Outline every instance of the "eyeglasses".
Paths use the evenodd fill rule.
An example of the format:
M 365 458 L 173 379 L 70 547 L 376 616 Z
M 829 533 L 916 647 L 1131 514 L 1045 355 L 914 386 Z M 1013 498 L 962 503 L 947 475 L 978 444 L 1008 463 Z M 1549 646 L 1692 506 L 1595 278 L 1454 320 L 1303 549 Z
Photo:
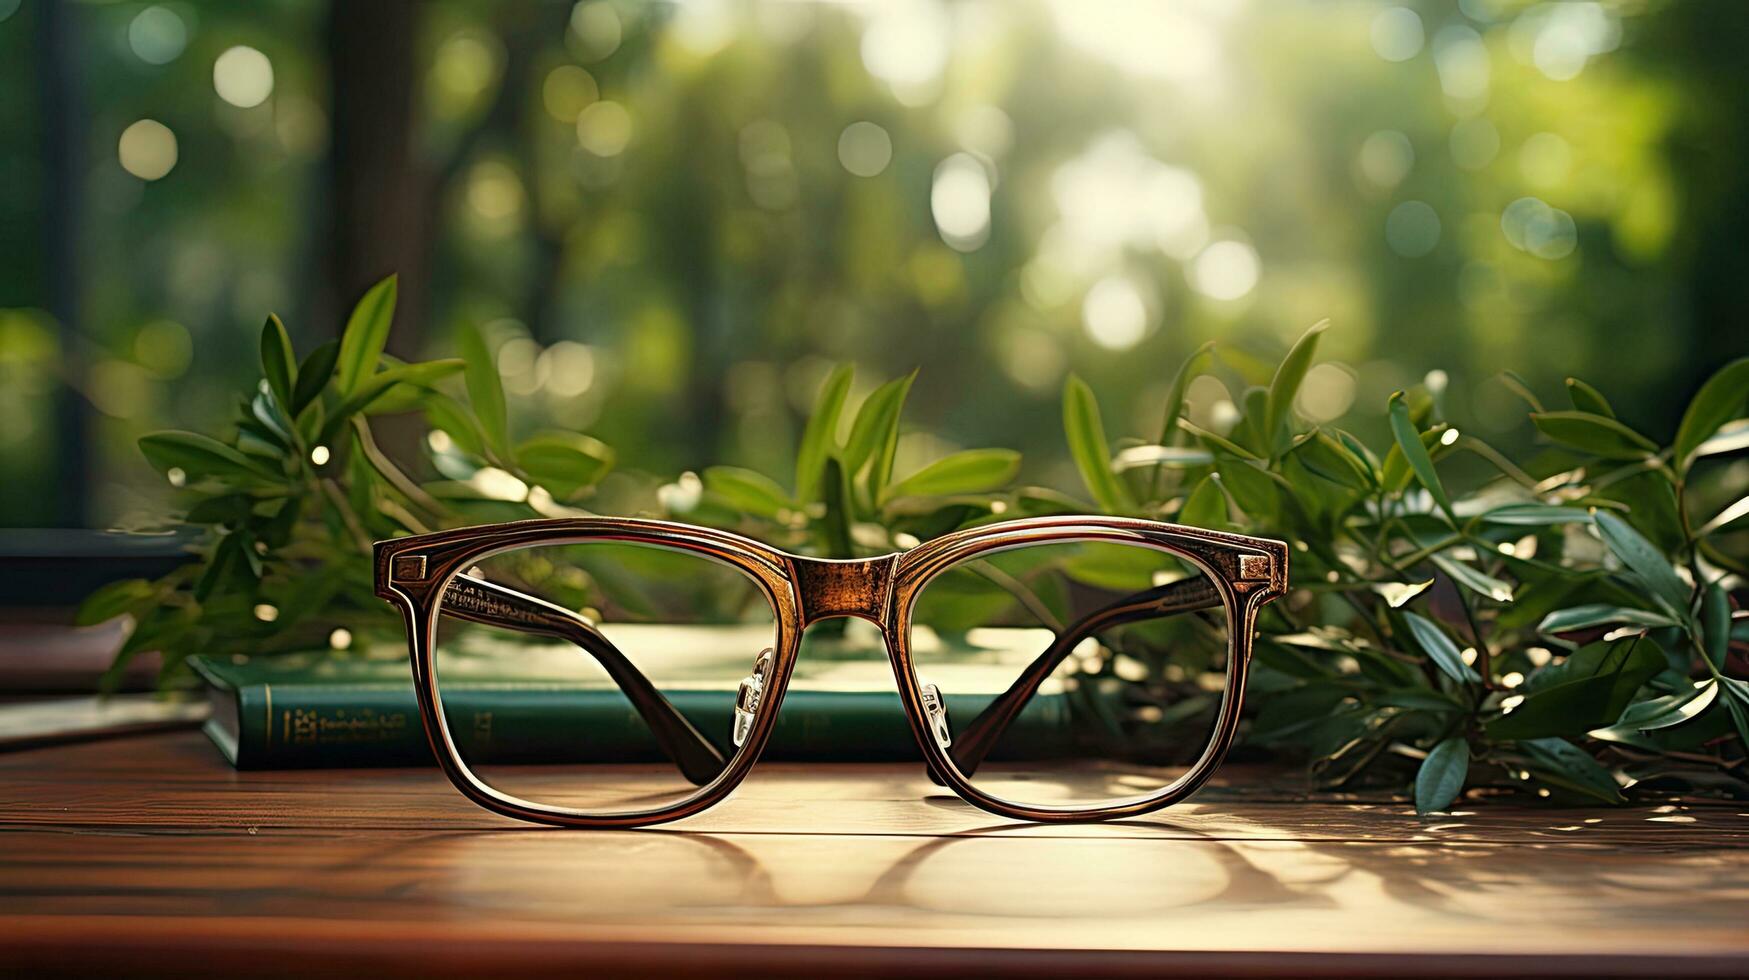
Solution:
M 881 733 L 879 712 L 867 708 L 892 690 L 855 651 L 883 647 L 906 719 L 932 779 L 977 807 L 1005 817 L 1041 821 L 1088 821 L 1137 815 L 1180 802 L 1212 775 L 1235 736 L 1258 610 L 1287 589 L 1287 547 L 1277 541 L 1137 519 L 1073 516 L 1006 521 L 954 532 L 898 554 L 853 561 L 794 555 L 725 531 L 661 521 L 605 518 L 537 520 L 436 532 L 379 542 L 375 549 L 376 592 L 403 612 L 424 726 L 442 769 L 462 793 L 493 812 L 551 825 L 608 828 L 648 825 L 693 815 L 728 797 L 772 739 L 785 694 L 812 699 L 834 738 Z M 830 622 L 801 639 L 816 622 L 865 619 L 879 631 Z

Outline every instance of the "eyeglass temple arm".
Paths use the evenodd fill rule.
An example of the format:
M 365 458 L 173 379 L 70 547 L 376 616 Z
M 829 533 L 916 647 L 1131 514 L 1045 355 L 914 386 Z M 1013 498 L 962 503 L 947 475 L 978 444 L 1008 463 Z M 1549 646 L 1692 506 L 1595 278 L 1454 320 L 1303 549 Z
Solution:
M 1131 595 L 1091 612 L 1065 627 L 1048 648 L 1025 669 L 1010 687 L 956 735 L 950 753 L 958 769 L 969 778 L 1060 663 L 1086 638 L 1114 626 L 1220 605 L 1221 595 L 1205 576 L 1181 580 Z
M 591 655 L 607 672 L 651 730 L 660 748 L 692 783 L 702 786 L 716 777 L 726 765 L 720 752 L 630 661 L 606 636 L 575 612 L 518 591 L 468 575 L 457 575 L 446 588 L 440 608 L 441 614 L 464 620 L 569 641 Z

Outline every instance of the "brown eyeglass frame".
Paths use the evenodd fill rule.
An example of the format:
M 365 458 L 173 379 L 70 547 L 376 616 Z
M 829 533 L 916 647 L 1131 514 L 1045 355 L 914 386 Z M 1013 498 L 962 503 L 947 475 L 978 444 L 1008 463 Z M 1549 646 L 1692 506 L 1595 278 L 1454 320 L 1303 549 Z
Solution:
M 375 593 L 401 610 L 407 629 L 414 682 L 426 733 L 443 772 L 465 796 L 489 810 L 529 821 L 566 827 L 627 828 L 684 819 L 720 802 L 747 776 L 770 737 L 807 627 L 826 618 L 857 617 L 877 624 L 883 633 L 904 709 L 932 779 L 983 810 L 1005 817 L 1042 822 L 1080 822 L 1128 817 L 1158 810 L 1185 799 L 1213 774 L 1236 734 L 1258 613 L 1263 605 L 1287 592 L 1288 549 L 1284 542 L 1147 520 L 1096 516 L 1058 516 L 1000 522 L 954 532 L 901 553 L 866 559 L 832 560 L 791 554 L 734 533 L 674 522 L 603 517 L 532 520 L 448 530 L 375 543 Z M 969 776 L 1046 677 L 1082 638 L 1120 622 L 1218 605 L 1226 610 L 1230 648 L 1224 693 L 1209 744 L 1187 772 L 1160 791 L 1095 807 L 1020 805 L 978 790 Z M 649 725 L 660 747 L 700 789 L 694 796 L 654 810 L 606 814 L 537 805 L 499 792 L 474 775 L 462 758 L 444 721 L 433 657 L 440 614 L 567 640 L 594 655 Z M 699 554 L 738 568 L 762 588 L 777 618 L 772 661 L 746 742 L 728 760 L 584 617 L 556 605 L 462 573 L 471 562 L 517 547 L 587 542 L 642 544 Z M 933 738 L 909 644 L 912 608 L 923 587 L 937 574 L 979 554 L 1054 541 L 1104 541 L 1150 546 L 1186 560 L 1207 575 L 1128 597 L 1073 623 L 992 705 L 957 734 L 951 752 Z

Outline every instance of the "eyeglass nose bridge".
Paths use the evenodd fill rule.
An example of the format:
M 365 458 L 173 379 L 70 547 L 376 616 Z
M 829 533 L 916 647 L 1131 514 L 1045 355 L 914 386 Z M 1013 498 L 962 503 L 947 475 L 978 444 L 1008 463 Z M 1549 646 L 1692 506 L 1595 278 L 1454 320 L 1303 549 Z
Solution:
M 824 619 L 848 617 L 860 618 L 880 624 L 884 622 L 891 593 L 897 554 L 878 558 L 844 560 L 793 556 L 793 578 L 798 591 L 801 629 Z

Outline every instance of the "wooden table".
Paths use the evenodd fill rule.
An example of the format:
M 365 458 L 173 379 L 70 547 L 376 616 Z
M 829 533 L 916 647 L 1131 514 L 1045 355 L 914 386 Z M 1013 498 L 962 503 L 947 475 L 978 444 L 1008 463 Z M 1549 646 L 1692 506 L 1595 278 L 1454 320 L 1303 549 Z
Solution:
M 350 970 L 423 976 L 735 973 L 745 976 L 904 973 L 923 976 L 1007 971 L 1034 975 L 1153 974 L 1491 975 L 1529 973 L 1749 976 L 1749 805 L 1695 803 L 1650 810 L 1558 810 L 1500 804 L 1423 820 L 1399 802 L 1263 802 L 1244 768 L 1167 815 L 1119 824 L 1046 827 L 1004 823 L 946 796 L 914 767 L 761 767 L 725 805 L 666 830 L 578 833 L 520 825 L 470 805 L 432 769 L 233 773 L 196 732 L 0 754 L 0 974 L 151 972 L 259 977 Z

